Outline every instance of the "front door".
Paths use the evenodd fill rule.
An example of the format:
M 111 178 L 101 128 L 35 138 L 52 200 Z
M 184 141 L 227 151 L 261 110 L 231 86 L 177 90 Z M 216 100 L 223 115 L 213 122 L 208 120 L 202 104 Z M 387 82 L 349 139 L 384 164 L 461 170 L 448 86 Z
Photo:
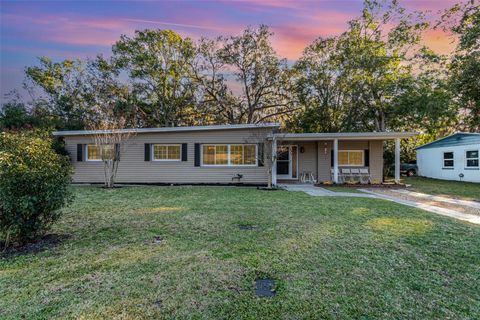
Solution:
M 282 145 L 277 147 L 277 168 L 276 172 L 277 176 L 277 179 L 298 179 L 298 147 L 294 145 Z

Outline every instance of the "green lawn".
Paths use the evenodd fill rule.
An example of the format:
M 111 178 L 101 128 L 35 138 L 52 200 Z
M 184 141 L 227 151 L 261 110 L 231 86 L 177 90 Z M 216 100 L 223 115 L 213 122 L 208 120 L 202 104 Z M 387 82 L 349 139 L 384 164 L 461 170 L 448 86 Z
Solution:
M 0 258 L 0 319 L 50 319 L 54 318 L 111 319 L 175 318 L 182 319 L 295 319 L 304 318 L 411 319 L 480 318 L 480 227 L 382 200 L 358 198 L 312 197 L 300 192 L 274 191 L 259 191 L 253 188 L 193 187 L 128 187 L 111 190 L 88 187 L 77 187 L 75 201 L 52 232 L 71 236 L 53 248 L 41 252 Z M 272 298 L 257 298 L 254 294 L 254 279 L 268 277 L 277 280 L 276 296 Z M 238 225 L 255 225 L 255 230 L 239 230 Z M 152 241 L 158 236 L 164 240 L 160 243 Z
M 413 185 L 408 190 L 435 195 L 439 195 L 469 200 L 476 200 L 480 201 L 480 183 L 476 183 L 455 181 L 442 180 L 418 177 L 408 177 L 405 179 L 405 183 Z

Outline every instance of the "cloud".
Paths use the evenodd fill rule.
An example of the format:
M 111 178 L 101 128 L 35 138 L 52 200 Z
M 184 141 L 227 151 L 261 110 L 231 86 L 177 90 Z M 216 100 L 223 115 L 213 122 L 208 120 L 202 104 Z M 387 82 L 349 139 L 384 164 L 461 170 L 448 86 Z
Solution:
M 132 22 L 136 22 L 150 24 L 154 24 L 172 26 L 184 28 L 202 29 L 209 30 L 221 31 L 224 30 L 220 27 L 209 26 L 197 25 L 178 23 L 162 21 L 154 20 L 137 19 L 125 18 L 124 21 Z

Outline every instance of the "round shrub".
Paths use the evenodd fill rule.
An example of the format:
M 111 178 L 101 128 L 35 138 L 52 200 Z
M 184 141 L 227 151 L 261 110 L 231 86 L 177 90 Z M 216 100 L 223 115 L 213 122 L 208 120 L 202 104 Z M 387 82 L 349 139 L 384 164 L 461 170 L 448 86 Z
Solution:
M 22 244 L 36 239 L 43 235 L 61 215 L 60 209 L 72 199 L 72 194 L 68 187 L 71 180 L 70 176 L 72 171 L 68 157 L 57 154 L 52 148 L 52 140 L 46 132 L 2 132 L 0 136 L 0 238 L 7 242 L 16 242 Z

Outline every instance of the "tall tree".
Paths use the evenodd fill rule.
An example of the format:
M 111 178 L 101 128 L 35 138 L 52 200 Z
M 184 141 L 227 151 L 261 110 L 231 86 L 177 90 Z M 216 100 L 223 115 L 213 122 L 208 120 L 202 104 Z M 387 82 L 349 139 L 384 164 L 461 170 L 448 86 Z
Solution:
M 387 129 L 389 120 L 396 116 L 392 111 L 392 100 L 404 91 L 405 84 L 411 81 L 412 69 L 408 62 L 412 54 L 411 50 L 415 48 L 420 42 L 422 32 L 429 26 L 424 20 L 422 14 L 415 12 L 409 13 L 403 8 L 399 6 L 397 0 L 387 1 L 365 0 L 363 12 L 361 16 L 349 22 L 349 29 L 341 35 L 342 57 L 341 65 L 348 74 L 347 81 L 351 86 L 353 94 L 353 101 L 361 106 L 363 110 L 365 128 L 370 130 L 383 131 Z
M 39 59 L 39 65 L 25 68 L 26 76 L 25 86 L 32 97 L 34 109 L 38 108 L 44 112 L 51 114 L 54 118 L 56 127 L 60 129 L 83 129 L 84 125 L 85 119 L 89 111 L 89 103 L 85 99 L 84 91 L 86 83 L 85 78 L 85 64 L 79 60 L 72 60 L 68 59 L 60 62 L 53 62 L 53 60 L 47 57 L 43 57 Z
M 173 30 L 146 30 L 135 32 L 135 36 L 131 38 L 123 34 L 113 47 L 114 59 L 118 69 L 126 71 L 132 82 L 138 109 L 142 116 L 142 126 L 166 126 L 192 124 L 190 115 L 196 104 L 195 87 L 192 68 L 196 51 L 192 42 L 189 38 L 183 38 Z
M 98 119 L 103 120 L 107 114 L 109 118 L 122 119 L 124 127 L 133 127 L 137 126 L 138 120 L 138 116 L 133 95 L 129 87 L 119 80 L 119 71 L 112 62 L 106 59 L 102 56 L 97 56 L 96 58 L 87 62 L 86 67 L 86 86 L 84 92 L 85 98 L 90 104 L 91 112 L 88 117 L 88 125 L 94 122 Z
M 303 107 L 289 122 L 289 126 L 298 131 L 317 132 L 332 132 L 357 130 L 357 105 L 351 103 L 350 85 L 341 65 L 342 53 L 339 38 L 319 38 L 304 50 L 302 57 L 298 60 L 294 67 L 296 74 L 295 79 L 296 83 L 295 87 L 299 102 Z
M 200 60 L 197 66 L 197 80 L 201 84 L 204 107 L 211 107 L 217 115 L 217 121 L 232 123 L 256 123 L 279 120 L 290 114 L 296 108 L 291 91 L 291 81 L 290 72 L 285 59 L 279 59 L 271 45 L 270 38 L 272 34 L 266 25 L 262 25 L 258 28 L 246 28 L 240 36 L 220 37 L 215 41 L 203 39 L 199 45 Z
M 304 111 L 297 115 L 292 123 L 297 126 L 297 130 L 346 131 L 385 131 L 391 129 L 399 115 L 400 108 L 395 108 L 395 99 L 404 94 L 415 79 L 410 60 L 414 57 L 423 31 L 427 26 L 420 13 L 409 13 L 399 6 L 396 0 L 388 1 L 365 0 L 362 14 L 349 22 L 349 29 L 339 36 L 325 39 L 320 38 L 307 48 L 296 65 L 296 69 L 299 73 L 297 80 L 297 94 Z
M 476 0 L 469 0 L 462 4 L 456 4 L 445 13 L 443 17 L 444 26 L 450 30 L 457 36 L 459 41 L 451 62 L 450 69 L 451 76 L 450 81 L 451 87 L 457 98 L 461 109 L 464 120 L 461 126 L 461 130 L 469 130 L 473 132 L 480 132 L 480 24 L 480 3 Z

